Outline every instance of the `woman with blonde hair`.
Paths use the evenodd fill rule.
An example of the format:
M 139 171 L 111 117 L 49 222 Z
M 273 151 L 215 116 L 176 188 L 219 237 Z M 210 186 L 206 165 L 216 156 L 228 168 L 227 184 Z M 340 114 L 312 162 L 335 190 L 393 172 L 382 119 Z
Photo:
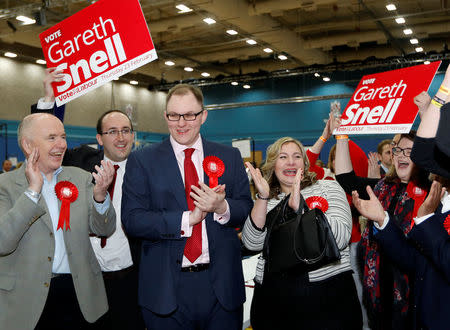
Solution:
M 288 271 L 278 272 L 269 271 L 263 253 L 260 257 L 256 268 L 255 289 L 251 309 L 251 325 L 255 329 L 361 329 L 361 312 L 351 271 L 348 244 L 350 237 L 352 223 L 350 209 L 343 190 L 336 181 L 316 179 L 316 174 L 309 171 L 310 165 L 304 147 L 299 141 L 289 137 L 282 137 L 268 147 L 266 161 L 261 170 L 253 168 L 250 163 L 246 163 L 258 191 L 257 198 L 251 213 L 244 226 L 242 234 L 242 241 L 249 250 L 260 251 L 264 250 L 268 224 L 266 215 L 285 198 L 289 198 L 288 207 L 294 211 L 298 211 L 301 195 L 311 208 L 311 201 L 320 201 L 320 207 L 329 223 L 341 254 L 340 260 L 309 272 L 294 267 Z M 280 219 L 270 219 L 270 221 L 280 221 Z

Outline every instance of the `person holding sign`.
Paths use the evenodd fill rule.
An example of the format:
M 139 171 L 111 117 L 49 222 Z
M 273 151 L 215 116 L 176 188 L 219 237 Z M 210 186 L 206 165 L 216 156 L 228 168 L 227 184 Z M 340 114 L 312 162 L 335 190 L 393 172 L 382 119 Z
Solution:
M 393 165 L 382 180 L 358 177 L 354 173 L 348 155 L 348 135 L 336 135 L 337 142 L 336 161 L 336 179 L 348 194 L 355 189 L 362 198 L 367 199 L 366 186 L 373 187 L 375 194 L 382 204 L 385 210 L 391 212 L 395 216 L 396 224 L 406 235 L 410 230 L 415 216 L 419 207 L 425 198 L 429 185 L 426 172 L 418 170 L 410 158 L 415 132 L 411 131 L 407 134 L 401 134 L 392 150 L 393 154 Z M 368 315 L 369 325 L 373 330 L 380 329 L 410 329 L 413 321 L 411 307 L 409 274 L 392 262 L 380 248 L 373 236 L 373 224 L 369 223 L 362 235 L 360 246 L 363 259 L 363 295 Z
M 208 113 L 203 107 L 203 96 L 201 90 L 191 85 L 182 84 L 174 86 L 168 93 L 165 116 L 171 138 L 134 152 L 129 156 L 123 185 L 122 208 L 122 221 L 127 234 L 142 239 L 142 255 L 140 267 L 139 299 L 147 329 L 242 329 L 245 293 L 239 240 L 234 228 L 242 226 L 253 204 L 250 194 L 248 179 L 238 150 L 205 140 L 200 134 L 200 128 L 207 118 Z M 219 185 L 214 187 L 213 181 Z
M 94 322 L 107 311 L 108 307 L 104 285 L 99 265 L 89 242 L 89 232 L 105 236 L 111 235 L 115 228 L 115 213 L 107 189 L 113 178 L 114 169 L 110 163 L 104 161 L 96 167 L 97 173 L 90 174 L 78 168 L 60 166 L 67 147 L 64 127 L 61 121 L 51 114 L 33 114 L 24 118 L 19 126 L 18 133 L 19 144 L 27 159 L 26 164 L 17 170 L 0 175 L 0 329 L 81 329 L 86 327 L 88 322 Z M 92 185 L 92 175 L 96 183 Z

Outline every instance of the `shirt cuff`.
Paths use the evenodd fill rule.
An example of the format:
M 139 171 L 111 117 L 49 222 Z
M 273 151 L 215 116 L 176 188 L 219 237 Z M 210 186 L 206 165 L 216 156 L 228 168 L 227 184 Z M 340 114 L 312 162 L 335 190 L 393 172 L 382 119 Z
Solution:
M 228 202 L 225 199 L 226 205 L 226 211 L 222 214 L 220 214 L 214 213 L 214 220 L 220 224 L 223 225 L 229 222 L 230 218 L 230 210 Z
M 26 196 L 32 200 L 35 204 L 37 204 L 39 200 L 39 198 L 32 197 L 31 194 L 26 191 L 24 192 Z
M 377 222 L 374 222 L 374 227 L 379 230 L 383 230 L 387 225 L 389 221 L 389 216 L 388 212 L 384 211 L 385 215 L 384 221 L 382 226 L 379 226 Z
M 415 223 L 415 225 L 419 225 L 420 224 L 426 220 L 434 215 L 434 213 L 432 213 L 421 217 L 417 217 L 413 219 Z
M 181 232 L 180 230 L 181 236 L 182 237 L 190 237 L 192 234 L 192 230 L 193 226 L 190 226 L 189 222 L 189 218 L 191 211 L 184 211 L 182 215 L 181 228 Z
M 54 106 L 55 102 L 45 102 L 43 97 L 38 100 L 37 107 L 39 109 L 44 109 L 42 110 L 52 109 Z
M 103 203 L 99 203 L 94 200 L 96 199 L 93 199 L 95 208 L 98 213 L 102 215 L 106 213 L 110 206 L 111 200 L 108 193 L 104 202 Z

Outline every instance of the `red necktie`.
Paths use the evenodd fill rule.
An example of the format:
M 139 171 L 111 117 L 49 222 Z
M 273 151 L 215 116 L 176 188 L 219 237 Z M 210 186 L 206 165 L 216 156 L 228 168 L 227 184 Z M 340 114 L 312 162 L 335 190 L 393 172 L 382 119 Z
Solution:
M 114 191 L 117 174 L 117 171 L 119 167 L 119 165 L 115 164 L 114 167 L 115 172 L 114 173 L 113 179 L 108 189 L 109 195 L 110 193 L 111 203 L 112 203 Z M 100 244 L 101 248 L 104 248 L 106 245 L 107 241 L 107 237 L 103 236 L 102 235 Z
M 199 181 L 196 169 L 192 161 L 191 156 L 195 149 L 193 148 L 189 148 L 184 150 L 185 154 L 184 166 L 185 182 L 185 191 L 188 207 L 188 209 L 192 211 L 195 207 L 193 199 L 190 197 L 191 185 L 198 186 L 198 181 Z M 184 251 L 184 254 L 189 261 L 193 263 L 202 253 L 202 224 L 201 222 L 193 226 L 192 235 L 187 239 Z

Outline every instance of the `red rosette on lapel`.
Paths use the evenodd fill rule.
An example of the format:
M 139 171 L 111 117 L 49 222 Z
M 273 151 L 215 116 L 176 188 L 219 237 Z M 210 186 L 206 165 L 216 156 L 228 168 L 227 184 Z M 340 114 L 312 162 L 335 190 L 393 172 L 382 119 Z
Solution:
M 326 199 L 322 197 L 318 196 L 310 196 L 312 197 L 308 197 L 305 201 L 308 206 L 310 209 L 317 208 L 321 210 L 321 211 L 325 213 L 328 209 L 329 205 Z
M 449 235 L 450 235 L 450 215 L 447 215 L 446 219 L 444 221 L 443 226 L 444 224 L 444 229 L 446 230 Z
M 78 196 L 78 190 L 76 186 L 72 183 L 68 181 L 60 181 L 55 186 L 55 192 L 58 199 L 62 201 L 60 212 L 58 223 L 57 230 L 62 229 L 63 231 L 65 223 L 66 231 L 70 229 L 70 204 L 76 200 Z
M 218 184 L 218 178 L 223 175 L 223 174 L 225 170 L 225 166 L 222 160 L 219 158 L 215 156 L 208 156 L 204 158 L 203 163 L 203 168 L 209 179 L 209 187 L 212 188 L 216 187 Z

